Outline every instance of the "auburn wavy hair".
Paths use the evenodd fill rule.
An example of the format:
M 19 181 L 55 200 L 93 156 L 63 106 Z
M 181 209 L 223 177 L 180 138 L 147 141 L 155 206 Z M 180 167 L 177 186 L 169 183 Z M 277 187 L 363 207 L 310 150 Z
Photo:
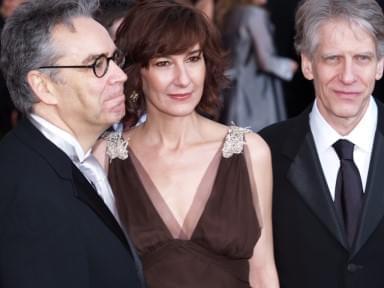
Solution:
M 128 127 L 135 125 L 140 117 L 145 113 L 145 98 L 143 94 L 140 70 L 148 67 L 150 60 L 154 58 L 185 53 L 194 45 L 199 44 L 204 56 L 206 67 L 206 76 L 202 98 L 196 108 L 197 112 L 212 119 L 217 119 L 221 107 L 221 103 L 219 95 L 221 90 L 227 85 L 228 81 L 224 73 L 228 65 L 228 58 L 221 46 L 220 35 L 217 29 L 203 13 L 189 4 L 173 0 L 138 0 L 129 10 L 118 30 L 116 36 L 116 46 L 122 50 L 126 57 L 125 71 L 128 77 L 125 87 L 126 103 L 126 115 L 124 121 Z M 129 101 L 129 97 L 133 92 L 137 92 L 139 96 L 136 102 Z

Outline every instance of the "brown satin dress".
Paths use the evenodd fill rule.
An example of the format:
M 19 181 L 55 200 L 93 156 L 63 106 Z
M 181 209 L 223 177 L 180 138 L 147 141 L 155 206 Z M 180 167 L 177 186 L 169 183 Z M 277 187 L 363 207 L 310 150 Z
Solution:
M 145 277 L 148 288 L 243 288 L 250 287 L 249 280 L 249 259 L 253 253 L 253 249 L 260 235 L 260 224 L 254 206 L 256 202 L 253 198 L 246 157 L 244 153 L 236 154 L 229 158 L 222 158 L 221 150 L 217 152 L 210 164 L 200 184 L 192 205 L 182 226 L 178 224 L 175 218 L 143 167 L 135 156 L 133 151 L 129 148 L 129 157 L 125 160 L 114 159 L 109 167 L 109 178 L 115 195 L 121 223 L 128 232 L 141 258 Z

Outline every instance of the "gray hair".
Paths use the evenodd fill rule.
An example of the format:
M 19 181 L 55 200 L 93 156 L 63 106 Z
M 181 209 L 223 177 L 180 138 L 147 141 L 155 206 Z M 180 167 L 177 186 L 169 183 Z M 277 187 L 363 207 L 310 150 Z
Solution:
M 29 0 L 20 5 L 15 11 L 7 20 L 3 29 L 1 37 L 1 67 L 12 99 L 17 109 L 24 113 L 28 113 L 32 112 L 33 104 L 38 102 L 38 99 L 27 82 L 27 76 L 28 72 L 43 66 L 53 65 L 61 55 L 59 55 L 59 47 L 55 47 L 52 42 L 51 36 L 52 32 L 56 25 L 63 24 L 74 30 L 72 23 L 73 18 L 82 16 L 87 17 L 91 17 L 94 12 L 98 8 L 99 0 Z M 54 76 L 55 71 L 47 72 L 51 77 Z
M 375 42 L 378 57 L 381 58 L 384 56 L 384 16 L 381 8 L 375 0 L 302 0 L 296 13 L 295 26 L 296 30 L 295 41 L 295 47 L 298 54 L 302 53 L 311 58 L 319 43 L 318 31 L 321 25 L 333 20 L 344 20 L 352 24 L 352 23 L 362 28 L 371 35 Z

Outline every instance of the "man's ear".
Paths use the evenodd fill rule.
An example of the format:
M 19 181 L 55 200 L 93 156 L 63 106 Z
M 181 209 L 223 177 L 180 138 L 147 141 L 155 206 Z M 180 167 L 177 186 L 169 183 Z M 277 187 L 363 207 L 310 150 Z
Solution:
M 28 72 L 27 77 L 27 81 L 29 84 L 34 93 L 40 101 L 48 105 L 53 105 L 57 104 L 57 99 L 55 95 L 54 90 L 53 83 L 49 76 L 36 70 L 32 70 Z
M 308 56 L 302 53 L 301 54 L 301 69 L 304 76 L 307 80 L 313 80 L 314 77 L 313 76 L 312 62 Z
M 383 56 L 381 59 L 380 58 L 377 64 L 376 73 L 375 79 L 377 80 L 380 80 L 381 79 L 383 75 L 384 63 L 384 58 Z

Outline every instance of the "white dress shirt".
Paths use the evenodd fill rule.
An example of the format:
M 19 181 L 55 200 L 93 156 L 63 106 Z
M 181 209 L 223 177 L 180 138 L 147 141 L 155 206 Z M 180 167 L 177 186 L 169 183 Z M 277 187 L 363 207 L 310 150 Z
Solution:
M 377 124 L 378 111 L 377 106 L 371 95 L 366 113 L 358 124 L 348 135 L 342 136 L 328 124 L 318 109 L 316 100 L 315 102 L 309 116 L 310 117 L 309 122 L 314 139 L 315 145 L 320 161 L 322 168 L 332 199 L 335 199 L 335 190 L 337 175 L 340 165 L 340 161 L 332 145 L 339 139 L 345 139 L 355 144 L 353 157 L 360 174 L 364 192 L 366 185 L 371 155 Z
M 99 163 L 91 153 L 91 149 L 85 153 L 79 142 L 70 134 L 35 114 L 30 114 L 29 118 L 34 126 L 49 140 L 56 146 L 66 154 L 79 169 L 88 180 L 96 189 L 98 193 L 117 220 L 120 224 L 115 203 L 115 199 L 106 174 L 104 170 Z

